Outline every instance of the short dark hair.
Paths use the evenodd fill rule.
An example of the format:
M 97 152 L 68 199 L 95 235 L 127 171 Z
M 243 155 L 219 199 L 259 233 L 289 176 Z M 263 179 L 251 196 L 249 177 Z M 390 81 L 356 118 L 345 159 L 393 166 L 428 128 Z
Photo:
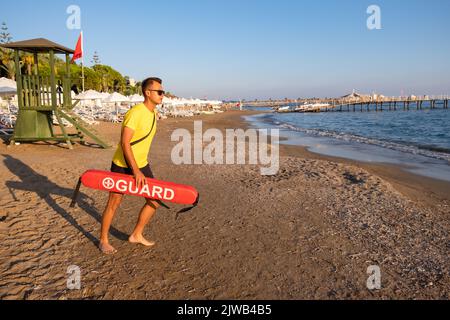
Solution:
M 148 78 L 147 78 L 143 81 L 141 86 L 142 92 L 142 93 L 145 97 L 145 92 L 149 86 L 150 86 L 155 82 L 162 84 L 162 80 L 160 78 L 154 77 L 150 77 Z

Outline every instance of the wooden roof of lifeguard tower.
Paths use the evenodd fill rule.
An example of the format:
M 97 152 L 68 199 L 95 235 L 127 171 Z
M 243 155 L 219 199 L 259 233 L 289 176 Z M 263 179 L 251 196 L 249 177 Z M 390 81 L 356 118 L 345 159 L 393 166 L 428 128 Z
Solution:
M 44 38 L 39 38 L 35 39 L 8 43 L 0 45 L 0 47 L 11 49 L 17 49 L 23 51 L 34 53 L 47 53 L 52 49 L 55 53 L 66 54 L 73 54 L 75 50 L 68 48 L 56 43 Z

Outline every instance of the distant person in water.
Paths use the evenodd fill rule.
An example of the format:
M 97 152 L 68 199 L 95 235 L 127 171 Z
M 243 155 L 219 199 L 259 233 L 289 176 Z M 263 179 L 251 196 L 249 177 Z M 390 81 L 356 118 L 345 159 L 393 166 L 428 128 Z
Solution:
M 157 119 L 156 110 L 156 106 L 162 102 L 165 93 L 162 87 L 162 80 L 158 78 L 147 78 L 142 83 L 142 91 L 145 98 L 144 102 L 133 107 L 126 113 L 122 126 L 121 139 L 113 158 L 110 171 L 123 174 L 133 175 L 136 181 L 137 187 L 143 187 L 146 182 L 146 177 L 153 178 L 153 174 L 147 160 L 153 138 L 156 132 L 156 125 Z M 99 247 L 102 252 L 106 254 L 113 254 L 117 250 L 109 243 L 108 236 L 110 227 L 114 216 L 123 198 L 123 194 L 114 192 L 110 192 L 108 201 L 102 217 L 101 234 Z M 146 203 L 140 211 L 138 220 L 133 232 L 129 237 L 129 243 L 140 244 L 149 247 L 153 246 L 155 242 L 146 240 L 143 236 L 143 230 L 154 214 L 159 205 L 155 200 L 146 199 Z

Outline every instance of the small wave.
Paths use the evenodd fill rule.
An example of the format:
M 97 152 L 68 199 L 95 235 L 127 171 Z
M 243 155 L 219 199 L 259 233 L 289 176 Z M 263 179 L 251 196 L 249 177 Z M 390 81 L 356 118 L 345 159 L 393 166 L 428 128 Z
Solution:
M 443 160 L 450 162 L 450 150 L 443 148 L 426 145 L 407 145 L 395 142 L 376 139 L 374 138 L 369 138 L 347 133 L 321 129 L 311 129 L 303 128 L 287 123 L 282 123 L 278 121 L 274 121 L 273 123 L 282 128 L 314 136 L 325 137 L 337 139 L 348 142 L 355 142 L 388 148 L 394 150 L 417 155 L 420 155 L 432 158 Z

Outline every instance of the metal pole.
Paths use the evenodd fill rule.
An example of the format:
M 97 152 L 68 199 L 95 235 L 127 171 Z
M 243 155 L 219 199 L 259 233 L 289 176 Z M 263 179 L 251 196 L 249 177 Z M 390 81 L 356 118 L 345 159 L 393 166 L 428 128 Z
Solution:
M 81 64 L 82 68 L 82 89 L 83 93 L 85 91 L 84 76 L 84 65 L 82 60 Z
M 84 38 L 83 31 L 81 31 L 81 37 L 82 59 L 81 63 L 82 71 L 82 90 L 84 93 L 85 89 L 85 85 L 84 70 L 84 47 L 83 42 L 84 44 Z
M 17 50 L 15 50 L 15 63 L 16 73 L 17 89 L 18 103 L 19 109 L 22 109 L 24 107 L 23 102 L 22 80 L 20 64 L 19 51 Z
M 49 66 L 50 64 L 50 76 L 51 94 L 52 108 L 55 109 L 56 109 L 57 105 L 56 86 L 55 71 L 55 65 L 54 52 L 52 49 L 50 52 Z
M 71 76 L 70 69 L 70 57 L 68 53 L 66 53 L 66 77 L 63 84 L 64 103 L 64 107 L 71 107 L 71 84 L 70 80 Z
M 35 86 L 36 93 L 37 97 L 37 105 L 38 107 L 42 107 L 41 98 L 41 89 L 39 76 L 38 59 L 38 54 L 36 51 L 34 54 L 34 73 L 36 81 Z

